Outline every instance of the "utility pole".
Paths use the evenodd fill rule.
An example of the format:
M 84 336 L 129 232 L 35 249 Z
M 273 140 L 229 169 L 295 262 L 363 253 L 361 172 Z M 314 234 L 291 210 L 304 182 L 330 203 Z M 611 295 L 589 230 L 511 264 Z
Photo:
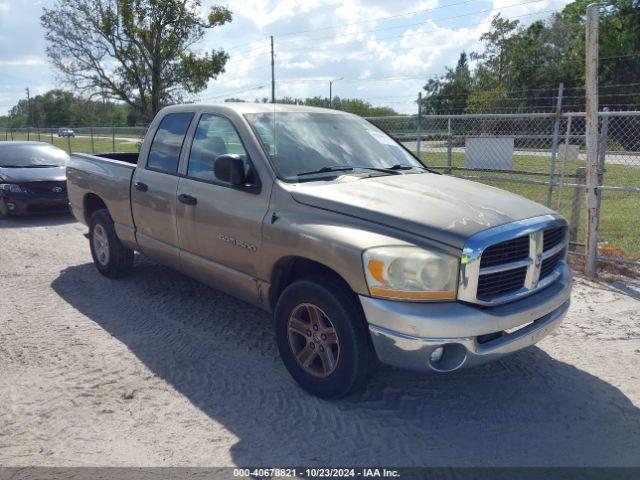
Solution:
M 329 81 L 329 108 L 332 108 L 332 85 L 333 83 L 343 79 L 343 77 L 341 77 L 339 78 L 333 79 Z
M 587 217 L 585 249 L 586 259 L 586 275 L 592 278 L 597 276 L 597 237 L 599 218 L 599 197 L 601 193 L 599 188 L 598 123 L 598 76 L 599 54 L 598 50 L 599 44 L 599 4 L 592 4 L 587 7 L 586 15 L 585 50 L 585 58 L 586 126 L 585 132 L 586 140 L 586 195 Z
M 28 87 L 24 90 L 26 91 L 27 99 L 27 126 L 28 128 L 31 124 L 31 114 L 30 95 L 30 90 Z
M 275 82 L 274 61 L 274 39 L 273 34 L 271 37 L 270 35 L 271 45 L 271 78 L 272 76 L 271 83 L 271 103 L 275 103 Z

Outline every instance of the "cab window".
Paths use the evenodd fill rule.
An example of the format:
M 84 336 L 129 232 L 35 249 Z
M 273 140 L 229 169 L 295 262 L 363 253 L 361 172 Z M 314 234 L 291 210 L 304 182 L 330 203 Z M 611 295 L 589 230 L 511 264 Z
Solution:
M 190 177 L 210 181 L 215 181 L 214 167 L 217 156 L 227 154 L 235 154 L 246 160 L 246 152 L 237 132 L 229 120 L 221 116 L 210 114 L 203 114 L 199 122 L 194 137 L 188 163 L 187 175 Z
M 180 155 L 185 136 L 194 115 L 193 113 L 176 113 L 166 115 L 162 120 L 155 134 L 150 150 L 147 164 L 147 168 L 168 173 L 176 174 L 177 172 Z

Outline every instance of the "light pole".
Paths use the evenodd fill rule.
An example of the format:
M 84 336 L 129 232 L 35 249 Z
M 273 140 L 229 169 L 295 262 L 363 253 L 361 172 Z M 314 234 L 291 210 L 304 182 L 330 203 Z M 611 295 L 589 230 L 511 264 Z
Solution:
M 329 81 L 329 108 L 332 108 L 332 85 L 333 83 L 344 79 L 343 77 L 338 77 L 340 78 L 333 79 Z

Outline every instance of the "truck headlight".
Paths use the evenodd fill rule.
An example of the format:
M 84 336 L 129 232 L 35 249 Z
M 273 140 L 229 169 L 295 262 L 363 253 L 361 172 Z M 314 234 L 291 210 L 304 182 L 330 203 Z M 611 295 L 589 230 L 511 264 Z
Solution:
M 21 189 L 19 185 L 15 184 L 0 183 L 0 190 L 9 192 L 14 193 L 20 193 Z
M 367 250 L 363 253 L 364 268 L 369 289 L 372 296 L 391 299 L 417 301 L 427 301 L 450 300 L 455 299 L 459 266 L 459 259 L 450 255 L 442 253 L 409 246 L 393 246 L 391 247 L 378 247 Z

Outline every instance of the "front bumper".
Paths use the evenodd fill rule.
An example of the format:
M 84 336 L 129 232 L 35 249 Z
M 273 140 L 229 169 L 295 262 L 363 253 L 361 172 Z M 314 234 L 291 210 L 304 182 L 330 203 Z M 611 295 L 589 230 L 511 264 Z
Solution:
M 0 210 L 9 215 L 18 215 L 44 213 L 67 212 L 69 208 L 68 205 L 68 197 L 66 193 L 60 194 L 43 195 L 23 194 L 13 194 L 0 196 Z
M 488 362 L 535 344 L 559 326 L 569 307 L 571 288 L 571 273 L 568 266 L 564 264 L 559 279 L 538 293 L 514 302 L 494 307 L 484 307 L 460 302 L 432 303 L 415 303 L 391 301 L 361 296 L 360 300 L 368 323 L 376 353 L 383 363 L 406 369 L 420 371 L 451 371 Z M 431 355 L 438 347 L 442 347 L 440 360 L 432 361 Z

